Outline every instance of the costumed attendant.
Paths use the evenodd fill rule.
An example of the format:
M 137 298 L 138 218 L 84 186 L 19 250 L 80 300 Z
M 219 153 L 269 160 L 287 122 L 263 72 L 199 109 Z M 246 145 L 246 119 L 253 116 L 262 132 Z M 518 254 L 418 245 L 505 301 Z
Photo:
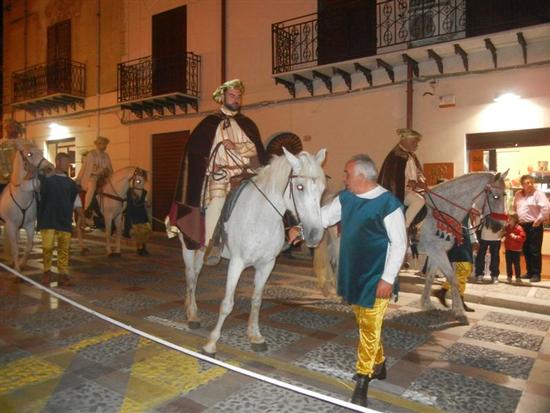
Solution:
M 209 244 L 227 195 L 231 188 L 230 178 L 252 170 L 267 163 L 268 156 L 262 143 L 257 126 L 251 119 L 240 113 L 244 86 L 241 80 L 235 79 L 223 84 L 214 91 L 213 99 L 221 105 L 218 112 L 208 116 L 200 122 L 192 132 L 183 157 L 173 204 L 169 216 L 169 226 L 175 226 L 181 231 L 188 249 L 198 249 Z M 205 264 L 215 265 L 219 260 L 219 251 L 211 250 L 211 259 L 206 258 Z
M 366 407 L 368 403 L 367 397 L 369 382 L 374 379 L 386 379 L 385 359 L 382 341 L 382 324 L 396 281 L 407 247 L 407 236 L 402 205 L 392 193 L 377 184 L 377 171 L 374 163 L 368 155 L 356 155 L 346 163 L 344 171 L 344 181 L 346 189 L 329 204 L 322 208 L 321 215 L 323 226 L 328 227 L 340 222 L 341 226 L 341 236 L 338 275 L 338 293 L 351 305 L 356 316 L 359 332 L 355 381 L 356 385 L 350 402 Z M 290 240 L 294 242 L 300 231 L 294 227 L 290 232 Z
M 465 304 L 464 297 L 467 281 L 473 270 L 473 251 L 477 246 L 477 238 L 468 214 L 462 222 L 462 239 L 460 242 L 455 239 L 454 245 L 448 252 L 448 257 L 453 266 L 458 285 L 459 292 L 465 312 L 474 312 L 474 309 Z M 443 306 L 448 307 L 445 298 L 446 294 L 450 289 L 450 283 L 446 280 L 443 284 L 440 290 L 436 291 L 434 294 Z
M 72 224 L 73 210 L 82 206 L 78 195 L 78 186 L 68 175 L 68 170 L 72 161 L 69 155 L 65 153 L 57 153 L 55 161 L 55 174 L 47 177 L 41 177 L 41 186 L 40 190 L 41 198 L 38 215 L 38 227 L 41 233 L 43 252 L 43 283 L 49 286 L 52 276 L 56 274 L 51 271 L 53 251 L 57 240 L 57 255 L 58 285 L 63 286 L 69 286 L 73 285 L 70 280 L 68 274 L 70 243 L 72 231 Z
M 411 129 L 406 128 L 397 130 L 397 134 L 400 140 L 398 144 L 392 149 L 385 159 L 380 170 L 378 177 L 378 183 L 382 186 L 390 191 L 407 207 L 405 214 L 406 227 L 409 228 L 415 217 L 425 204 L 424 197 L 416 191 L 421 190 L 426 188 L 426 179 L 422 170 L 422 166 L 415 154 L 422 136 L 421 134 Z
M 128 238 L 132 238 L 136 244 L 137 254 L 141 256 L 149 255 L 146 245 L 150 237 L 152 231 L 149 216 L 148 209 L 149 205 L 147 197 L 147 191 L 141 187 L 130 187 L 126 195 L 127 203 L 124 218 L 124 236 Z M 143 184 L 144 177 L 138 176 L 135 179 L 135 185 L 139 186 Z
M 94 142 L 96 149 L 88 151 L 83 161 L 83 164 L 76 179 L 76 181 L 86 193 L 84 204 L 84 210 L 87 217 L 91 217 L 92 212 L 90 207 L 95 196 L 97 187 L 106 179 L 112 175 L 113 171 L 111 160 L 106 151 L 108 145 L 110 141 L 105 137 L 99 136 Z

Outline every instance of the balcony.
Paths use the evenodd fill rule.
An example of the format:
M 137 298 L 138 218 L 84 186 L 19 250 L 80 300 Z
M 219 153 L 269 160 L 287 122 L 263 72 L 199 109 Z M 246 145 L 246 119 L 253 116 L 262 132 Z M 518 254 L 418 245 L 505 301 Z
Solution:
M 200 97 L 200 82 L 201 56 L 188 52 L 184 55 L 177 55 L 161 58 L 145 57 L 118 64 L 118 93 L 117 97 L 122 109 L 128 110 L 140 120 L 145 116 L 152 118 L 156 116 L 175 115 L 177 110 L 187 113 L 189 105 L 198 112 L 198 101 Z
M 499 55 L 521 56 L 521 60 L 506 64 L 516 66 L 545 59 L 534 57 L 530 61 L 528 49 L 536 50 L 550 39 L 550 18 L 546 0 L 524 0 L 542 10 L 537 17 L 527 13 L 517 13 L 510 7 L 501 10 L 499 1 L 489 3 L 472 0 L 370 0 L 359 2 L 355 8 L 331 9 L 272 24 L 272 72 L 275 83 L 284 85 L 292 97 L 305 92 L 311 96 L 320 92 L 344 92 L 354 89 L 404 82 L 416 78 L 470 71 L 470 60 L 475 60 L 477 66 L 487 70 L 500 68 Z
M 52 62 L 37 65 L 12 73 L 13 107 L 27 111 L 34 116 L 48 114 L 57 113 L 61 110 L 67 111 L 71 108 L 76 111 L 77 105 L 83 108 L 84 104 L 86 77 L 86 68 L 84 64 L 66 59 L 59 59 Z

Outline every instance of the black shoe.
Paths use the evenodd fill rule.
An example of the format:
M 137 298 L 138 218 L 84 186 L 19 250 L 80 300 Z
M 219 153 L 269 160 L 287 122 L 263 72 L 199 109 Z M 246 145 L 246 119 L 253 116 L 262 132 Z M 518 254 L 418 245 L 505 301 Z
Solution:
M 368 376 L 360 374 L 356 374 L 356 385 L 351 399 L 351 403 L 366 407 L 368 406 L 368 401 L 367 397 L 368 387 L 370 380 Z
M 528 280 L 532 283 L 536 283 L 541 281 L 541 277 L 539 276 L 533 276 Z
M 435 292 L 434 295 L 444 307 L 448 307 L 448 305 L 446 302 L 445 298 L 447 290 L 442 288 L 441 289 Z
M 464 310 L 467 312 L 474 312 L 476 311 L 472 308 L 467 306 L 464 300 L 464 298 L 465 297 L 461 296 L 461 300 L 463 305 Z
M 525 274 L 520 277 L 523 279 L 529 279 L 533 276 L 530 274 Z
M 375 366 L 375 371 L 371 379 L 385 380 L 387 376 L 386 361 L 385 359 L 384 361 L 381 365 Z

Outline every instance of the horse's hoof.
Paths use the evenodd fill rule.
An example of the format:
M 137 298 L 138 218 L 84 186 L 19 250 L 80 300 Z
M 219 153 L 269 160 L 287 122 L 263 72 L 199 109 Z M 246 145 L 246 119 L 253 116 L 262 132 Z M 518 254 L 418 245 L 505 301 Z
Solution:
M 267 351 L 268 347 L 266 342 L 261 342 L 263 343 L 251 343 L 251 347 L 254 352 L 263 352 Z
M 460 325 L 469 325 L 469 323 L 468 318 L 464 315 L 459 315 L 461 316 L 457 316 L 456 319 Z
M 188 323 L 188 327 L 193 330 L 199 329 L 200 327 L 200 321 L 189 321 Z
M 216 352 L 211 353 L 209 352 L 203 347 L 200 351 L 201 352 L 199 353 L 204 355 L 215 359 L 216 357 Z
M 107 255 L 111 258 L 117 258 L 121 257 L 121 253 L 111 253 Z

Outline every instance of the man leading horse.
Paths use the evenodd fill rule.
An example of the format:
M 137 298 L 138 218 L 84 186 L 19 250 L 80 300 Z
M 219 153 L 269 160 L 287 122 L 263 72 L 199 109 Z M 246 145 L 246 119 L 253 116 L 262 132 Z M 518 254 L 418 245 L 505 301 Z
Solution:
M 244 86 L 241 80 L 235 79 L 224 83 L 213 92 L 213 99 L 221 105 L 219 111 L 208 116 L 200 122 L 192 132 L 184 153 L 178 178 L 176 191 L 169 217 L 170 225 L 175 226 L 181 231 L 187 248 L 195 250 L 207 245 L 212 236 L 227 195 L 231 188 L 231 178 L 252 170 L 267 163 L 268 156 L 262 143 L 259 131 L 255 123 L 240 112 Z M 213 253 L 212 264 L 217 261 L 217 256 Z

